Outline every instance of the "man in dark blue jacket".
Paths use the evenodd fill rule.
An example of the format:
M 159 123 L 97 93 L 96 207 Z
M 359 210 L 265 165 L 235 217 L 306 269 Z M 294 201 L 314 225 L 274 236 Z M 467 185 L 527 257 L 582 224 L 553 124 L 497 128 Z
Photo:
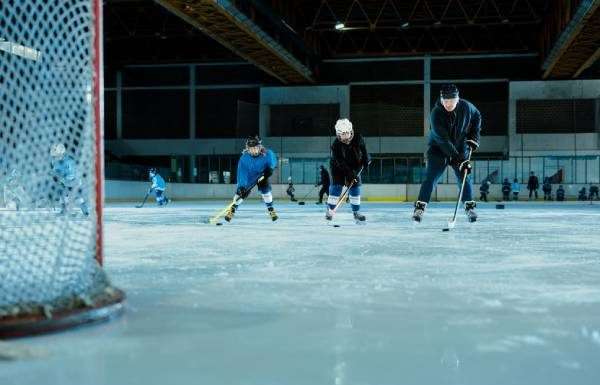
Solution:
M 458 88 L 452 84 L 442 86 L 439 100 L 430 113 L 430 124 L 429 147 L 427 154 L 427 162 L 426 179 L 421 186 L 419 196 L 414 208 L 413 220 L 417 222 L 421 220 L 434 188 L 447 166 L 451 166 L 455 173 L 460 187 L 462 180 L 463 172 L 470 174 L 472 167 L 468 158 L 469 149 L 474 151 L 479 147 L 480 132 L 482 120 L 480 112 L 472 103 L 460 98 Z M 470 221 L 474 222 L 478 217 L 473 209 L 477 206 L 473 200 L 470 176 L 467 177 L 462 199 L 465 205 L 465 211 Z

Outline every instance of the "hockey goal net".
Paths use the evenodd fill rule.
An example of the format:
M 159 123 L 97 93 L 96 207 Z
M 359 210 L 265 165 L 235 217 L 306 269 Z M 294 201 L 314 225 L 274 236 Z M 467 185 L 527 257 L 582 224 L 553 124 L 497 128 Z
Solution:
M 112 317 L 122 311 L 123 293 L 111 286 L 102 268 L 103 137 L 102 132 L 102 30 L 101 26 L 102 0 L 0 0 L 0 187 L 3 191 L 0 195 L 0 337 L 39 333 Z

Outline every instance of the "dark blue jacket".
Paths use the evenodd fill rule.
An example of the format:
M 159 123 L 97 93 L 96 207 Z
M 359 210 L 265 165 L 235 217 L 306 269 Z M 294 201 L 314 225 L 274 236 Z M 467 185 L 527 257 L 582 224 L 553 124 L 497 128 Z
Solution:
M 432 110 L 430 116 L 430 124 L 429 145 L 440 149 L 447 157 L 452 158 L 462 157 L 466 156 L 468 148 L 465 141 L 469 139 L 479 143 L 480 134 L 482 119 L 481 114 L 477 108 L 471 103 L 464 99 L 460 99 L 454 111 L 450 112 L 446 111 L 439 100 Z

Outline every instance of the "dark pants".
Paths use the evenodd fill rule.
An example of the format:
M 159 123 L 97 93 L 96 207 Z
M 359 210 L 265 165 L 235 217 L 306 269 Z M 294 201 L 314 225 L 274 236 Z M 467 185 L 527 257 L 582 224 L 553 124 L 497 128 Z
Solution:
M 538 194 L 537 189 L 532 190 L 531 188 L 529 191 L 529 197 L 531 200 L 532 194 L 536 194 L 535 195 L 536 200 L 538 198 Z
M 289 196 L 291 201 L 296 201 L 293 191 L 289 188 L 286 191 L 287 195 Z
M 430 148 L 428 152 L 428 157 L 426 171 L 426 178 L 421 187 L 418 200 L 422 202 L 429 202 L 431 197 L 432 192 L 441 176 L 449 165 L 450 165 L 454 171 L 457 178 L 458 187 L 461 188 L 462 176 L 457 167 L 453 166 L 449 164 L 449 159 L 439 150 L 435 148 Z M 462 202 L 473 200 L 472 195 L 472 190 L 470 176 L 467 176 L 462 197 Z
M 503 199 L 504 201 L 508 201 L 509 200 L 509 196 L 510 192 L 503 192 Z
M 329 192 L 329 185 L 322 185 L 321 189 L 319 191 L 319 203 L 322 203 L 323 201 L 324 194 L 328 194 Z
M 480 201 L 483 201 L 488 202 L 487 195 L 489 194 L 486 192 L 480 192 Z

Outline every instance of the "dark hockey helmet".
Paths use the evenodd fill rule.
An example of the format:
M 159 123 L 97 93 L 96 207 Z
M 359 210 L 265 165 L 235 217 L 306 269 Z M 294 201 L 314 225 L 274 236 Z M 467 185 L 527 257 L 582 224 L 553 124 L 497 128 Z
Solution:
M 248 148 L 253 147 L 260 146 L 262 142 L 261 141 L 260 137 L 257 135 L 251 135 L 253 136 L 249 136 L 246 140 L 246 147 Z
M 446 99 L 451 99 L 458 98 L 459 96 L 459 91 L 456 85 L 454 84 L 443 84 L 440 90 L 440 94 L 441 98 Z
M 150 178 L 151 178 L 157 174 L 157 169 L 153 167 L 151 168 L 149 168 L 148 173 Z
M 260 137 L 257 135 L 253 136 L 251 136 L 247 138 L 245 152 L 249 153 L 251 156 L 256 157 L 260 155 L 264 152 L 264 148 L 262 146 Z

